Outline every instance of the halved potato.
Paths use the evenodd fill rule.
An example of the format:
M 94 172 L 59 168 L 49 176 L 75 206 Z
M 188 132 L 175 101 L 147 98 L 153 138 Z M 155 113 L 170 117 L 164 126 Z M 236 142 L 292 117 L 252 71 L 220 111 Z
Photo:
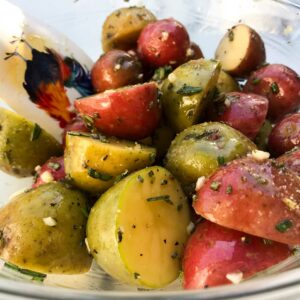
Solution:
M 134 48 L 140 33 L 145 26 L 151 22 L 155 21 L 156 17 L 148 10 L 144 7 L 140 7 L 132 6 L 134 7 L 122 8 L 117 10 L 113 12 L 107 17 L 103 26 L 102 33 L 102 47 L 104 52 L 114 49 L 128 50 Z
M 226 72 L 222 70 L 221 70 L 216 86 L 217 89 L 219 93 L 227 93 L 231 92 L 240 91 L 240 88 L 238 82 L 230 75 Z
M 260 36 L 255 30 L 244 24 L 239 24 L 230 28 L 222 39 L 219 44 L 215 54 L 215 58 L 220 61 L 224 70 L 233 75 L 237 76 L 241 76 L 249 74 L 253 70 L 254 70 L 263 63 L 265 62 L 266 56 L 264 44 Z
M 94 135 L 75 132 L 69 132 L 66 138 L 65 161 L 65 171 L 79 188 L 94 194 L 99 193 L 104 191 L 114 184 L 118 177 L 128 173 L 151 165 L 155 161 L 156 151 L 154 148 L 127 141 L 121 141 L 114 138 L 98 138 Z
M 160 288 L 170 283 L 178 277 L 181 266 L 181 258 L 184 246 L 188 236 L 187 227 L 190 222 L 189 207 L 187 200 L 181 189 L 179 184 L 165 168 L 155 166 L 138 171 L 128 176 L 103 194 L 91 210 L 87 227 L 87 235 L 89 247 L 97 263 L 110 275 L 126 283 L 151 288 Z

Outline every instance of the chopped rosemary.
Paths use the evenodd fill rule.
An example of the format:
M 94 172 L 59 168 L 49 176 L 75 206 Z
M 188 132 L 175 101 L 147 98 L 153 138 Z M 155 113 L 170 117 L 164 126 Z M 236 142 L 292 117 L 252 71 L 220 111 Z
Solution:
M 210 186 L 211 189 L 215 191 L 218 191 L 221 185 L 222 184 L 218 181 L 213 181 Z
M 275 82 L 273 82 L 270 86 L 271 90 L 273 94 L 278 94 L 279 92 L 279 88 L 277 83 Z
M 284 220 L 275 225 L 276 230 L 282 233 L 283 233 L 289 230 L 293 225 L 292 221 L 287 219 L 285 220 Z
M 219 167 L 220 166 L 225 164 L 225 160 L 224 156 L 218 156 L 217 159 Z
M 228 185 L 226 189 L 226 194 L 232 194 L 233 189 L 232 185 Z
M 189 86 L 185 84 L 182 87 L 176 91 L 176 93 L 180 95 L 184 95 L 187 96 L 196 94 L 201 92 L 202 90 L 202 88 L 201 87 L 197 87 Z
M 156 69 L 152 78 L 155 81 L 161 81 L 165 79 L 172 71 L 174 69 L 169 65 L 165 65 L 167 66 L 160 67 Z
M 117 233 L 118 239 L 118 243 L 121 243 L 123 239 L 123 232 L 119 227 Z
M 38 139 L 40 135 L 42 130 L 40 126 L 36 123 L 35 122 L 34 127 L 31 133 L 30 141 L 33 141 Z
M 109 174 L 97 171 L 95 169 L 88 167 L 88 175 L 93 178 L 95 179 L 99 179 L 103 181 L 108 181 L 114 178 L 112 177 L 114 176 L 109 175 Z
M 168 195 L 162 195 L 160 196 L 152 197 L 145 199 L 149 202 L 161 201 L 165 201 L 167 203 L 172 205 L 174 204 L 170 198 L 170 196 Z
M 128 169 L 127 171 L 126 169 L 124 172 L 117 176 L 114 182 L 115 185 L 117 183 L 126 177 L 129 173 Z
M 256 77 L 252 80 L 252 82 L 255 86 L 256 85 L 260 83 L 261 81 L 261 79 Z
M 53 170 L 57 171 L 58 170 L 61 168 L 61 164 L 56 162 L 50 162 L 46 165 Z

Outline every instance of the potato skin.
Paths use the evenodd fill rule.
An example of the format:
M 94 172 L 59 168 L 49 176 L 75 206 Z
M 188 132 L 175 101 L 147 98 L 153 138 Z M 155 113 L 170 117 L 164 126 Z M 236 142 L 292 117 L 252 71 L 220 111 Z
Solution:
M 0 108 L 0 168 L 3 172 L 19 177 L 33 176 L 35 166 L 42 164 L 52 156 L 58 156 L 62 154 L 62 147 L 52 136 L 35 124 L 29 121 L 17 114 L 4 108 Z
M 268 109 L 268 101 L 265 97 L 254 94 L 247 94 L 239 92 L 232 92 L 223 95 L 225 96 L 219 98 L 215 103 L 215 114 L 212 119 L 212 120 L 225 123 L 238 130 L 250 139 L 254 139 L 258 133 L 266 118 L 267 113 Z
M 253 158 L 244 158 L 234 161 L 215 172 L 197 192 L 197 200 L 192 203 L 196 213 L 213 222 L 226 227 L 289 245 L 298 245 L 300 241 L 299 208 L 300 210 L 300 179 L 297 174 L 291 171 L 282 169 L 281 165 L 271 160 L 257 160 Z
M 276 163 L 282 167 L 293 171 L 296 172 L 300 177 L 300 151 L 299 147 L 296 147 L 296 148 L 282 155 L 276 159 Z
M 74 274 L 87 272 L 91 264 L 91 259 L 87 252 L 84 242 L 85 236 L 85 229 L 87 220 L 82 211 L 86 209 L 87 205 L 87 199 L 78 191 L 69 189 L 61 183 L 49 183 L 17 196 L 0 210 L 0 223 L 1 237 L 0 254 L 1 258 L 14 264 L 22 268 L 44 273 L 63 274 Z M 49 226 L 44 223 L 43 218 L 52 217 L 56 222 L 56 226 Z
M 300 113 L 296 113 L 285 117 L 280 122 L 276 124 L 271 133 L 269 137 L 268 147 L 271 153 L 275 156 L 281 155 L 295 147 L 300 145 Z
M 91 72 L 91 78 L 94 89 L 98 92 L 102 92 L 109 89 L 115 89 L 121 87 L 138 83 L 142 81 L 143 77 L 143 73 L 142 66 L 140 62 L 136 56 L 133 56 L 124 51 L 120 50 L 112 50 L 107 52 L 99 58 L 93 66 Z
M 244 155 L 256 148 L 255 144 L 239 132 L 226 124 L 215 122 L 211 122 L 194 125 L 186 129 L 176 136 L 169 149 L 164 162 L 165 166 L 182 184 L 186 192 L 194 192 L 195 184 L 198 178 L 202 176 L 209 176 L 219 168 L 219 166 Z
M 131 7 L 118 9 L 110 14 L 106 19 L 103 25 L 102 32 L 102 47 L 105 52 L 114 49 L 127 50 L 136 48 L 136 43 L 140 33 L 146 25 L 156 20 L 156 17 L 148 10 L 144 7 L 139 7 L 133 6 Z
M 286 114 L 294 111 L 300 106 L 300 80 L 296 72 L 286 66 L 279 64 L 270 64 L 259 69 L 251 74 L 247 81 L 246 85 L 244 86 L 243 91 L 247 93 L 255 93 L 266 97 L 269 101 L 269 107 L 268 116 L 271 120 L 275 121 L 282 117 Z
M 196 230 L 189 239 L 186 246 L 183 259 L 184 289 L 195 289 L 211 287 L 226 284 L 232 284 L 232 282 L 226 278 L 226 274 L 243 273 L 242 281 L 243 280 L 291 256 L 292 252 L 287 245 L 274 242 L 266 243 L 263 239 L 217 225 L 208 221 L 204 221 L 197 225 Z
M 186 61 L 199 59 L 204 57 L 203 53 L 199 45 L 194 42 L 191 42 L 189 47 L 186 52 Z
M 188 33 L 183 25 L 179 22 L 172 18 L 161 20 L 148 24 L 141 33 L 138 40 L 138 53 L 143 63 L 152 67 L 161 67 L 167 65 L 173 65 L 178 66 L 186 61 L 186 55 L 190 42 Z

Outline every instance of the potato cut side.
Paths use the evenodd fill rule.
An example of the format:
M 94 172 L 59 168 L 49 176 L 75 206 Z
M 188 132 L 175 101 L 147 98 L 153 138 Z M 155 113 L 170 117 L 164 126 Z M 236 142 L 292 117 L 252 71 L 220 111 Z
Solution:
M 104 191 L 114 184 L 114 183 L 120 176 L 129 174 L 128 172 L 137 170 L 149 166 L 154 162 L 157 151 L 153 148 L 145 146 L 132 142 L 122 141 L 112 138 L 98 138 L 89 134 L 77 133 L 68 132 L 66 139 L 65 162 L 65 168 L 66 174 L 70 176 L 76 186 L 91 193 L 99 193 Z
M 92 209 L 88 222 L 87 231 L 88 242 L 91 252 L 99 265 L 112 276 L 122 281 L 130 284 L 152 288 L 160 288 L 172 282 L 178 277 L 181 266 L 181 258 L 184 246 L 188 236 L 187 229 L 190 220 L 188 203 L 178 183 L 168 171 L 161 167 L 150 167 L 134 173 L 127 177 L 103 194 Z
M 258 33 L 248 26 L 244 24 L 239 24 L 239 25 L 232 27 L 225 35 L 220 42 L 215 55 L 216 59 L 220 60 L 223 69 L 233 75 L 242 76 L 249 73 L 260 65 L 264 62 L 266 57 L 264 44 Z

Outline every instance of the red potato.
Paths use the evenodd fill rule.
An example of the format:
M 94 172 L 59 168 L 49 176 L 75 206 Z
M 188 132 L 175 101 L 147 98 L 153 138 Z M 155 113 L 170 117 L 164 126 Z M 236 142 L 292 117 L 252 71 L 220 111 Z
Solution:
M 279 64 L 270 64 L 252 73 L 249 78 L 243 90 L 245 92 L 258 94 L 266 97 L 269 101 L 269 106 L 268 117 L 272 120 L 276 120 L 288 113 L 295 111 L 299 107 L 300 101 L 300 79 L 296 72 L 286 66 Z
M 184 252 L 183 261 L 183 268 L 184 280 L 183 284 L 185 289 L 197 289 L 216 286 L 226 284 L 236 283 L 249 277 L 256 273 L 276 264 L 290 256 L 292 254 L 289 246 L 275 242 L 267 241 L 257 237 L 245 234 L 241 232 L 222 227 L 209 221 L 205 221 L 197 225 L 196 229 L 189 239 Z
M 160 20 L 149 24 L 142 31 L 138 40 L 138 52 L 141 59 L 146 65 L 156 68 L 168 65 L 178 66 L 186 61 L 186 56 L 190 43 L 189 36 L 184 26 L 179 22 L 172 18 Z
M 65 141 L 67 132 L 72 131 L 85 132 L 89 132 L 89 131 L 84 122 L 80 117 L 76 117 L 72 119 L 70 123 L 67 124 L 63 131 L 62 136 L 62 141 L 64 147 L 65 145 Z
M 278 165 L 291 170 L 295 172 L 300 176 L 300 150 L 299 148 L 295 148 L 295 150 L 289 152 L 277 158 L 276 161 Z
M 38 166 L 36 169 L 36 173 L 35 180 L 32 186 L 34 188 L 35 188 L 43 184 L 45 184 L 53 181 L 57 181 L 64 180 L 66 176 L 64 168 L 64 157 L 62 156 L 60 157 L 54 157 L 50 158 L 47 162 L 40 167 Z
M 189 47 L 186 52 L 186 61 L 193 60 L 197 59 L 204 58 L 204 57 L 203 53 L 201 49 L 196 43 L 192 42 L 191 42 Z
M 135 140 L 142 139 L 151 135 L 158 125 L 160 120 L 161 110 L 158 98 L 158 89 L 156 84 L 152 82 L 138 85 L 125 87 L 115 90 L 111 90 L 75 101 L 75 107 L 82 116 L 87 116 L 90 120 L 93 126 L 101 132 L 105 134 L 121 138 Z
M 225 94 L 223 97 L 219 97 L 222 101 L 216 101 L 216 113 L 213 117 L 213 121 L 225 122 L 225 123 L 238 130 L 251 139 L 254 139 L 258 133 L 266 118 L 267 113 L 268 109 L 268 101 L 265 97 L 253 94 L 247 94 L 239 92 L 233 92 Z
M 252 158 L 245 158 L 236 160 L 214 173 L 197 192 L 197 198 L 193 205 L 196 212 L 211 221 L 220 225 L 250 234 L 283 243 L 293 245 L 300 245 L 300 179 L 296 173 L 282 168 L 271 160 L 259 160 Z
M 141 82 L 143 78 L 142 66 L 140 62 L 137 57 L 126 52 L 121 50 L 112 50 L 107 52 L 98 59 L 94 65 L 91 71 L 91 78 L 94 89 L 98 92 L 102 92 L 109 89 L 114 89 L 128 85 L 135 84 Z
M 239 76 L 243 76 L 248 74 L 252 71 L 256 69 L 265 62 L 266 56 L 265 49 L 263 41 L 259 35 L 255 30 L 244 24 L 239 24 L 230 28 L 220 42 L 218 46 L 215 54 L 215 58 L 221 62 L 223 69 L 232 75 Z
M 268 143 L 268 147 L 270 151 L 274 156 L 278 156 L 290 150 L 296 146 L 300 145 L 300 113 L 296 113 L 286 117 L 279 122 L 272 130 L 271 134 L 270 134 Z

